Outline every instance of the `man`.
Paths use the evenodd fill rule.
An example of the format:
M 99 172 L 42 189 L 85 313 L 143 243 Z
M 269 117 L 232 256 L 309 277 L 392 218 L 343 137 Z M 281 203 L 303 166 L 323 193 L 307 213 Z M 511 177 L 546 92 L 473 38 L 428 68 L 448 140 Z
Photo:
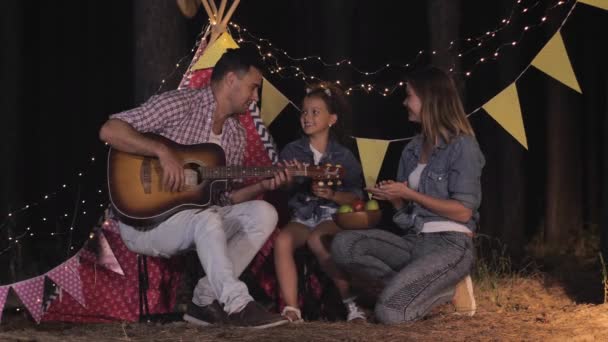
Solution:
M 252 299 L 246 285 L 237 279 L 277 225 L 277 211 L 267 202 L 252 199 L 265 191 L 273 190 L 289 181 L 287 173 L 283 171 L 271 178 L 249 186 L 223 193 L 219 201 L 222 206 L 213 206 L 204 210 L 182 210 L 155 227 L 132 227 L 120 221 L 120 236 L 131 251 L 147 255 L 168 257 L 190 249 L 195 249 L 206 274 L 195 287 L 192 302 L 183 318 L 187 321 L 201 325 L 229 323 L 233 325 L 263 328 L 284 324 L 286 320 L 279 315 L 270 313 Z M 235 115 L 246 112 L 251 103 L 258 101 L 258 93 L 262 80 L 262 64 L 254 53 L 241 49 L 229 49 L 220 59 L 214 68 L 209 86 L 198 90 L 182 90 L 170 91 L 151 98 L 138 108 L 112 115 L 100 130 L 100 138 L 116 149 L 134 154 L 157 157 L 163 170 L 163 184 L 169 191 L 179 191 L 184 183 L 184 173 L 182 164 L 172 149 L 161 142 L 150 139 L 141 133 L 152 132 L 186 145 L 209 142 L 219 144 L 225 151 L 228 165 L 240 165 L 243 161 L 246 140 L 245 131 Z

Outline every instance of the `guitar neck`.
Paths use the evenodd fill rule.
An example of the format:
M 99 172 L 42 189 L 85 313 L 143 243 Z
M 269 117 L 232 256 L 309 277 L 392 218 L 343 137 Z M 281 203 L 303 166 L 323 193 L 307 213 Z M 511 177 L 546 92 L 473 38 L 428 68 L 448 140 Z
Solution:
M 272 178 L 276 172 L 286 169 L 288 174 L 293 176 L 314 177 L 325 177 L 328 175 L 338 176 L 332 172 L 328 172 L 319 167 L 298 169 L 288 168 L 284 168 L 273 166 L 247 167 L 236 166 L 227 166 L 223 167 L 206 167 L 202 169 L 201 176 L 206 179 L 224 179 L 247 178 Z

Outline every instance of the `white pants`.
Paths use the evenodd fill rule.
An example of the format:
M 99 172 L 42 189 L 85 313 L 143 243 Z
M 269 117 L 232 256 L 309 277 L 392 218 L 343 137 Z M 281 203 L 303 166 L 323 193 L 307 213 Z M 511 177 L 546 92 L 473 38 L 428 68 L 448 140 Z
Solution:
M 211 304 L 216 299 L 224 306 L 224 310 L 229 313 L 240 311 L 252 299 L 245 284 L 238 278 L 263 245 L 276 226 L 278 218 L 275 208 L 265 201 L 255 200 L 231 206 L 221 207 L 211 207 L 204 210 L 185 210 L 177 213 L 150 231 L 140 231 L 121 222 L 120 227 L 121 237 L 130 250 L 144 255 L 169 257 L 195 248 L 207 276 L 200 279 L 194 290 L 193 303 L 200 306 Z

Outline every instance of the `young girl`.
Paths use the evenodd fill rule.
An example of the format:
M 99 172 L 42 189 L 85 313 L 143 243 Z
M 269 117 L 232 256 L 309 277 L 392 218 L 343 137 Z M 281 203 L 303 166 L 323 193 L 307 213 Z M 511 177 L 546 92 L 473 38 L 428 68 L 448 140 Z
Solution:
M 396 181 L 385 181 L 368 190 L 378 199 L 390 201 L 397 210 L 392 220 L 405 232 L 400 236 L 381 230 L 349 231 L 341 233 L 335 237 L 332 247 L 332 255 L 336 263 L 343 269 L 363 274 L 381 281 L 385 286 L 375 307 L 376 318 L 382 323 L 397 323 L 419 319 L 435 306 L 452 300 L 457 312 L 472 316 L 476 309 L 471 280 L 469 274 L 474 258 L 472 238 L 478 219 L 478 210 L 481 200 L 481 172 L 485 162 L 453 82 L 445 72 L 435 68 L 430 68 L 409 75 L 404 105 L 407 109 L 410 121 L 421 124 L 422 132 L 405 147 L 400 160 Z
M 328 240 L 341 230 L 334 222 L 331 215 L 336 212 L 338 207 L 343 204 L 350 204 L 363 196 L 362 187 L 361 167 L 351 151 L 338 142 L 343 132 L 343 117 L 348 114 L 349 108 L 343 92 L 333 85 L 325 84 L 318 84 L 308 90 L 303 102 L 300 122 L 305 136 L 288 144 L 281 152 L 280 157 L 288 166 L 315 165 L 341 165 L 346 171 L 345 177 L 340 185 L 332 186 L 313 183 L 308 179 L 296 177 L 290 189 L 289 202 L 292 217 L 290 222 L 282 229 L 276 240 L 274 250 L 276 271 L 283 298 L 286 304 L 281 314 L 291 321 L 302 321 L 297 299 L 297 273 L 293 255 L 295 249 L 307 245 L 316 257 L 322 269 L 334 282 L 347 308 L 348 320 L 365 320 L 365 315 L 357 306 L 349 291 L 349 285 L 344 275 L 335 267 L 328 250 Z

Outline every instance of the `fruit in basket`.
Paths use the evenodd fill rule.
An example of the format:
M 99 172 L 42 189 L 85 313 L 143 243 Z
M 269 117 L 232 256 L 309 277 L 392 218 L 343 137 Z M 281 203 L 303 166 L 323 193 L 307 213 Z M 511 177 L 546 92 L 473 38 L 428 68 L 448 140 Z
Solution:
M 337 212 L 340 213 L 350 213 L 354 211 L 352 206 L 348 205 L 349 204 L 344 204 L 339 207 Z
M 376 200 L 370 200 L 365 203 L 365 210 L 371 211 L 374 210 L 379 210 L 379 202 Z
M 365 202 L 361 200 L 356 200 L 356 201 L 352 203 L 352 207 L 354 211 L 358 212 L 359 211 L 364 211 L 365 209 Z

